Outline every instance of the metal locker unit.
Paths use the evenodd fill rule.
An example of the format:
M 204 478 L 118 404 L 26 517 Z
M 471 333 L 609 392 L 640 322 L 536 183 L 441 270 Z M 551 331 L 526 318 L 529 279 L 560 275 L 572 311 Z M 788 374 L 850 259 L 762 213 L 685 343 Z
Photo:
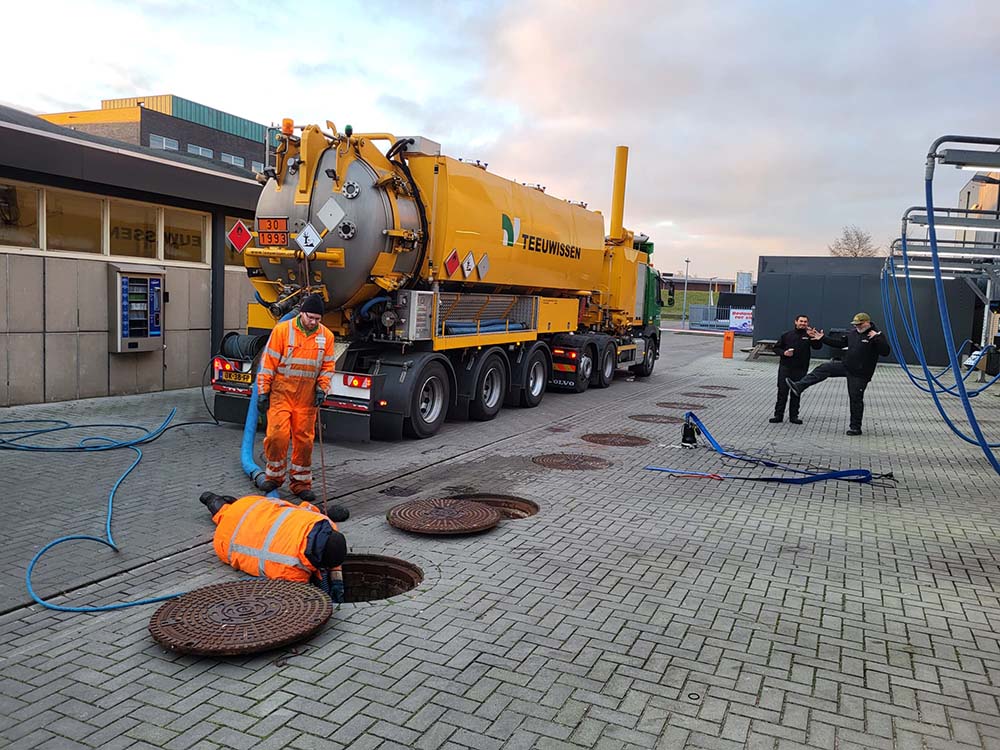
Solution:
M 163 292 L 165 273 L 163 269 L 139 266 L 109 264 L 109 352 L 114 353 L 153 351 L 165 348 L 163 333 Z

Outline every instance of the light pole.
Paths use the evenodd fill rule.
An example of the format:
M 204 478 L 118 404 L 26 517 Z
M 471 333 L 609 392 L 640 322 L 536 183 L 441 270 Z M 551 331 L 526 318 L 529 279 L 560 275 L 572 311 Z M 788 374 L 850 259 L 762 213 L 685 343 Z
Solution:
M 682 307 L 682 328 L 687 327 L 686 323 L 687 319 L 687 299 L 688 275 L 690 260 L 689 258 L 685 258 L 685 272 Z
M 716 278 L 719 278 L 714 276 L 709 279 L 709 296 L 708 305 L 714 307 L 715 305 L 713 291 L 713 285 Z

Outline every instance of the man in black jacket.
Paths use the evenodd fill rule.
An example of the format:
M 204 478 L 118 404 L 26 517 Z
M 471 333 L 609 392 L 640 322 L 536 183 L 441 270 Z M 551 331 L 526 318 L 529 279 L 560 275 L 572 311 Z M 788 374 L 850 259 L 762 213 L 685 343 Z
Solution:
M 780 358 L 777 383 L 777 399 L 774 410 L 774 417 L 768 421 L 774 423 L 782 423 L 790 391 L 787 381 L 796 381 L 804 377 L 808 371 L 811 353 L 811 349 L 819 349 L 823 346 L 820 341 L 812 339 L 809 334 L 809 318 L 805 315 L 797 315 L 794 321 L 794 328 L 781 336 L 772 348 Z M 789 407 L 789 421 L 793 424 L 802 424 L 802 420 L 798 418 L 800 401 L 799 395 L 792 391 Z
M 879 357 L 890 354 L 890 347 L 884 336 L 872 325 L 870 316 L 865 313 L 857 313 L 851 322 L 854 329 L 841 336 L 826 336 L 822 330 L 809 332 L 812 339 L 838 349 L 848 349 L 842 361 L 831 361 L 823 364 L 798 381 L 788 380 L 788 387 L 797 394 L 829 377 L 846 377 L 850 404 L 850 427 L 846 435 L 861 435 L 864 406 L 864 392 L 874 373 Z

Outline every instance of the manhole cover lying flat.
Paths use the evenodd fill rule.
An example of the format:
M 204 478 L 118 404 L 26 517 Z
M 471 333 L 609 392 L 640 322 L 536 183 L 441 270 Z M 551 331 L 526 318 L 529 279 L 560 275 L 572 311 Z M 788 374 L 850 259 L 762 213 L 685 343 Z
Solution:
M 301 640 L 316 632 L 331 616 L 333 609 L 331 599 L 318 588 L 305 583 L 264 579 L 252 579 L 213 585 L 194 590 L 164 604 L 153 615 L 148 626 L 152 637 L 165 648 L 183 653 L 220 656 L 249 654 L 269 650 Z
M 725 398 L 728 396 L 726 394 L 714 393 L 692 392 L 684 392 L 680 395 L 682 395 L 694 398 L 703 398 L 716 399 Z
M 349 554 L 342 566 L 346 603 L 352 603 L 382 600 L 401 594 L 416 588 L 423 580 L 423 572 L 418 566 L 398 558 L 376 555 L 357 555 Z
M 530 500 L 514 496 L 491 493 L 479 493 L 458 495 L 454 498 L 483 504 L 493 508 L 501 515 L 504 520 L 512 520 L 521 519 L 538 514 L 539 508 L 538 504 Z
M 497 525 L 501 518 L 496 510 L 486 505 L 463 500 L 444 498 L 434 498 L 412 501 L 395 506 L 389 510 L 386 517 L 390 525 L 403 530 L 417 533 L 441 535 L 474 533 L 489 529 Z
M 547 454 L 533 457 L 533 462 L 547 468 L 566 470 L 595 470 L 607 468 L 613 464 L 609 461 L 599 457 L 582 454 Z
M 678 409 L 685 410 L 694 410 L 707 408 L 705 404 L 700 404 L 677 402 L 657 402 L 657 407 Z
M 738 387 L 723 385 L 706 385 L 700 384 L 697 386 L 699 389 L 710 390 L 736 391 L 740 389 Z
M 683 417 L 668 415 L 630 415 L 629 418 L 636 421 L 648 423 L 665 424 L 680 424 L 685 422 Z
M 592 443 L 609 446 L 624 447 L 635 447 L 647 445 L 651 442 L 647 439 L 642 437 L 625 434 L 605 433 L 595 433 L 581 436 L 583 440 Z

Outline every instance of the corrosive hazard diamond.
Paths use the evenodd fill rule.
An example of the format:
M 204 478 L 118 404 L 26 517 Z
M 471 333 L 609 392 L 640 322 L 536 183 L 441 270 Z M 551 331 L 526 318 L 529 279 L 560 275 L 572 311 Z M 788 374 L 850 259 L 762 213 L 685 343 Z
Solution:
M 228 233 L 227 237 L 230 242 L 238 253 L 242 253 L 252 240 L 252 236 L 248 228 L 243 222 L 238 220 Z

